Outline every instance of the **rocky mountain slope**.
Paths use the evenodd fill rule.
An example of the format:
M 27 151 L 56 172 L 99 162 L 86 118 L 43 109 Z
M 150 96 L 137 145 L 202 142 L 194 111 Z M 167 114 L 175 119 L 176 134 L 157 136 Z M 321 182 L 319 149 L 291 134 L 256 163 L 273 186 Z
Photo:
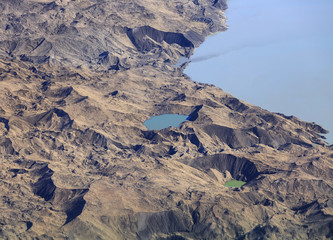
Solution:
M 194 82 L 182 73 L 183 67 L 174 67 L 180 57 L 189 57 L 209 34 L 227 29 L 223 12 L 226 8 L 225 0 L 116 0 L 1 0 L 0 5 L 0 133 L 0 239 L 157 239 L 161 240 L 204 239 L 333 239 L 333 147 L 326 144 L 322 136 L 327 131 L 314 123 L 304 122 L 296 118 L 270 112 L 243 102 L 214 86 Z M 178 128 L 172 127 L 158 131 L 150 131 L 142 124 L 148 117 L 166 113 L 188 114 L 191 118 Z M 227 188 L 223 184 L 231 178 L 248 182 L 242 188 Z

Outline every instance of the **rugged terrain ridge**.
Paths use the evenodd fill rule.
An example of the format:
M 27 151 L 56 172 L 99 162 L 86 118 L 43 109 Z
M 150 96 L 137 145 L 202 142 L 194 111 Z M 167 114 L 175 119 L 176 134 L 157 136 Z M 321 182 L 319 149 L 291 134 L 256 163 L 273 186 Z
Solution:
M 332 239 L 333 232 L 333 148 L 325 142 L 323 136 L 327 131 L 315 123 L 304 122 L 294 117 L 270 112 L 237 99 L 215 86 L 193 82 L 183 72 L 185 65 L 174 67 L 180 57 L 189 57 L 208 35 L 228 28 L 223 14 L 227 6 L 225 0 L 136 0 L 1 0 L 0 5 L 0 118 L 0 239 L 157 239 L 161 240 L 190 239 Z M 142 124 L 148 117 L 166 113 L 188 114 L 190 119 L 177 128 L 172 127 L 158 131 L 150 131 Z M 225 187 L 224 183 L 231 179 L 247 181 L 243 187 L 233 189 Z

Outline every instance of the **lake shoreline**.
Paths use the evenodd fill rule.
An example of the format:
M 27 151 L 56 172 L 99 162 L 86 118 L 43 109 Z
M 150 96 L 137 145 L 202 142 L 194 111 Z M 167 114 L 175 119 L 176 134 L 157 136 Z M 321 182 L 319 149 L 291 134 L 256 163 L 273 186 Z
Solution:
M 245 4 L 240 1 L 229 1 L 226 13 L 229 30 L 208 36 L 205 40 L 195 51 L 188 62 L 184 63 L 184 73 L 197 82 L 211 84 L 221 88 L 232 95 L 249 103 L 260 107 L 269 111 L 291 115 L 308 122 L 315 122 L 329 130 L 331 134 L 325 134 L 328 143 L 333 143 L 333 113 L 329 113 L 329 103 L 333 102 L 333 98 L 329 92 L 333 87 L 329 77 L 332 71 L 328 65 L 330 59 L 333 54 L 333 45 L 324 37 L 329 36 L 333 37 L 333 31 L 327 30 L 326 25 L 313 29 L 309 32 L 307 25 L 310 20 L 304 20 L 312 9 L 322 9 L 324 5 L 307 2 L 300 8 L 299 12 L 291 12 L 299 6 L 299 0 L 294 0 L 283 6 L 285 2 L 279 3 L 273 0 L 263 3 L 263 0 L 257 0 Z M 290 27 L 277 27 L 277 34 L 262 22 L 266 21 L 271 25 L 289 22 Z M 329 11 L 325 10 L 319 19 L 309 25 L 310 27 L 329 17 L 324 14 Z M 307 59 L 304 54 L 310 50 L 314 59 Z M 284 12 L 287 20 L 282 20 L 277 16 Z M 333 4 L 329 4 L 329 9 L 333 9 Z M 322 41 L 327 45 L 319 46 Z M 272 6 L 268 2 L 277 4 Z M 270 15 L 264 12 L 275 13 Z M 293 30 L 300 28 L 298 32 Z M 247 26 L 247 22 L 252 26 Z

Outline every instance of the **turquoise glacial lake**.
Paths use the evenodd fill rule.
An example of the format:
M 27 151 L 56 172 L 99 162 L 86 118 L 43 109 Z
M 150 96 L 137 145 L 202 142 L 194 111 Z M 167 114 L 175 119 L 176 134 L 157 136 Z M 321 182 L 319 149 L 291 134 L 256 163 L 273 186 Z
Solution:
M 327 142 L 333 144 L 333 12 L 333 0 L 228 0 L 229 8 L 226 13 L 229 30 L 207 38 L 205 42 L 197 49 L 191 58 L 191 62 L 185 70 L 186 74 L 190 76 L 194 81 L 213 84 L 240 99 L 273 112 L 278 112 L 287 115 L 293 115 L 305 121 L 315 122 L 331 132 L 327 136 Z
M 188 116 L 184 115 L 174 114 L 162 114 L 164 115 L 154 116 L 147 120 L 143 123 L 148 129 L 149 130 L 159 130 L 170 127 L 179 127 L 180 124 L 188 119 Z

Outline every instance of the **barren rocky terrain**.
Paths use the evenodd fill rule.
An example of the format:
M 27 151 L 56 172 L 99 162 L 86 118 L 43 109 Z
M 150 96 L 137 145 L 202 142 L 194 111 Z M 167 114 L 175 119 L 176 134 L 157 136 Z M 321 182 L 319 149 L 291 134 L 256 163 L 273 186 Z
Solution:
M 193 82 L 182 72 L 184 67 L 174 67 L 180 57 L 189 57 L 209 34 L 228 29 L 223 13 L 227 6 L 224 0 L 55 0 L 0 0 L 0 235 L 1 239 L 155 239 L 163 240 L 207 239 L 333 239 L 333 147 L 327 145 L 322 136 L 327 131 L 314 123 L 304 122 L 294 117 L 270 112 L 237 99 L 215 86 Z M 149 131 L 142 123 L 151 117 L 166 113 L 189 115 L 190 119 L 177 128 L 172 127 L 157 131 Z M 226 188 L 223 183 L 231 179 L 246 181 L 245 185 L 239 188 Z

